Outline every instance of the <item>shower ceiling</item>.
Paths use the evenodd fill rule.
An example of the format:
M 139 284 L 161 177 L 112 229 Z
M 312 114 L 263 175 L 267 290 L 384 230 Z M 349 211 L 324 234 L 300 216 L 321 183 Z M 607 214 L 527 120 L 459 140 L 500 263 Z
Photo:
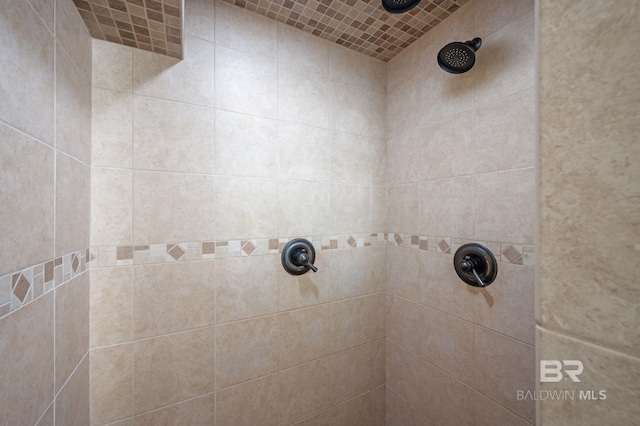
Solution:
M 379 0 L 223 0 L 236 5 L 375 58 L 387 61 L 397 54 L 454 12 L 469 0 L 423 0 L 418 6 L 403 14 L 391 14 L 385 11 Z M 131 46 L 179 58 L 182 54 L 182 33 L 181 28 L 182 0 L 73 0 L 93 37 Z

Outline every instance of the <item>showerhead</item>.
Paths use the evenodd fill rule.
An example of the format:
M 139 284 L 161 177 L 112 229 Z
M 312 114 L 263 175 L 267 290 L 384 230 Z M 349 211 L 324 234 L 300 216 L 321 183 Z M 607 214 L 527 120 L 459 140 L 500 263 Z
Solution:
M 415 7 L 421 0 L 382 0 L 382 5 L 384 9 L 391 13 L 396 14 L 403 13 L 408 11 Z
M 454 42 L 448 44 L 439 51 L 437 59 L 439 66 L 445 71 L 451 73 L 458 74 L 466 72 L 472 68 L 475 62 L 475 53 L 480 47 L 483 41 L 479 38 L 473 38 L 475 39 L 463 43 L 461 42 Z

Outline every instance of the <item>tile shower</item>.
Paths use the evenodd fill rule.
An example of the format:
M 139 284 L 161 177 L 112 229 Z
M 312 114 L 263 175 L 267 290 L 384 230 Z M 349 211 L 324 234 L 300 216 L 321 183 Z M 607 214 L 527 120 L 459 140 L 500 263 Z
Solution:
M 9 88 L 0 107 L 2 202 L 16 207 L 2 213 L 0 272 L 0 354 L 3 358 L 0 411 L 7 424 L 69 425 L 243 424 L 392 425 L 435 424 L 534 424 L 534 401 L 516 401 L 516 389 L 535 389 L 534 278 L 536 260 L 537 183 L 534 1 L 473 0 L 386 64 L 220 1 L 186 0 L 183 61 L 90 38 L 71 1 L 12 0 L 0 12 L 0 26 L 0 36 L 18 41 L 8 55 L 0 55 L 2 89 Z M 499 258 L 499 278 L 487 290 L 470 289 L 455 276 L 451 254 L 466 241 L 481 241 Z M 479 36 L 485 40 L 474 70 L 461 76 L 446 75 L 436 66 L 435 55 L 446 42 Z M 306 236 L 316 245 L 318 273 L 294 277 L 283 272 L 278 252 L 294 236 Z

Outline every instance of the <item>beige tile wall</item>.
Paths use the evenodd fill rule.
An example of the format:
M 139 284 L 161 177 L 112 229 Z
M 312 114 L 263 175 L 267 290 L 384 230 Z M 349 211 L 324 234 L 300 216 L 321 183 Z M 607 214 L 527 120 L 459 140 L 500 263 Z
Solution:
M 516 389 L 535 389 L 534 312 L 534 256 L 536 208 L 534 56 L 533 51 L 534 1 L 474 1 L 468 3 L 451 17 L 388 63 L 387 230 L 393 234 L 393 245 L 387 246 L 388 290 L 387 301 L 386 424 L 440 424 L 463 425 L 490 423 L 492 418 L 500 420 L 492 424 L 531 424 L 535 422 L 534 401 L 516 401 Z M 499 257 L 498 277 L 492 285 L 482 290 L 465 285 L 454 272 L 452 256 L 459 244 L 473 241 L 484 243 Z M 446 74 L 437 66 L 436 53 L 448 42 L 468 40 L 478 36 L 484 39 L 473 70 L 461 75 Z
M 0 187 L 0 326 L 0 356 L 3 360 L 0 374 L 3 378 L 0 388 L 0 416 L 6 424 L 89 424 L 89 283 L 88 262 L 90 210 L 91 106 L 91 40 L 72 0 L 41 1 L 37 0 L 11 0 L 0 9 L 0 38 L 11 41 L 0 52 Z
M 604 390 L 608 399 L 595 401 L 565 400 L 554 402 L 542 401 L 539 406 L 539 421 L 544 424 L 557 423 L 589 423 L 634 424 L 640 422 L 640 410 L 636 402 L 640 380 L 640 337 L 637 312 L 640 274 L 627 260 L 636 257 L 640 249 L 640 153 L 638 141 L 639 63 L 637 56 L 625 61 L 610 61 L 633 48 L 640 40 L 636 24 L 640 14 L 637 5 L 623 2 L 610 9 L 603 4 L 595 4 L 591 7 L 567 1 L 544 1 L 539 1 L 540 155 L 540 261 L 538 284 L 538 360 L 580 359 L 585 365 L 579 383 L 544 383 L 539 387 L 544 390 Z M 568 52 L 561 61 L 558 57 L 559 52 Z M 567 46 L 576 46 L 578 50 L 567 51 Z M 571 18 L 559 20 L 558 13 Z
M 335 424 L 384 423 L 386 244 L 386 169 L 386 65 L 223 2 L 209 3 L 188 1 L 185 19 L 185 59 L 180 61 L 97 40 L 93 41 L 93 162 L 91 212 L 91 424 L 100 425 L 113 422 L 252 425 L 288 425 L 319 417 Z M 316 245 L 318 272 L 296 277 L 283 272 L 278 251 L 292 237 L 310 237 Z

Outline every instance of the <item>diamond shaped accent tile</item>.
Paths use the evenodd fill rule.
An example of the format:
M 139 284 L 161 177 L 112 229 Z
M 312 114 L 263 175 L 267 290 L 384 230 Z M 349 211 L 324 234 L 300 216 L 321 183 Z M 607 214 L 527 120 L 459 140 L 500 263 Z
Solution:
M 511 245 L 508 245 L 502 252 L 502 253 L 507 259 L 510 263 L 515 264 L 522 264 L 522 254 L 518 249 Z
M 31 284 L 25 276 L 21 272 L 13 285 L 13 294 L 19 299 L 21 303 L 24 302 L 26 296 L 30 288 Z
M 72 254 L 72 263 L 71 261 L 73 272 L 76 273 L 78 272 L 78 268 L 80 264 L 80 263 L 76 254 Z
M 177 261 L 178 260 L 186 253 L 180 246 L 176 245 L 167 245 L 167 253 Z
M 247 241 L 243 243 L 242 249 L 247 255 L 251 255 L 251 253 L 258 247 L 251 241 Z
M 438 244 L 438 246 L 442 252 L 447 253 L 447 254 L 450 253 L 450 246 L 445 239 L 441 239 Z
M 400 234 L 396 234 L 394 239 L 397 245 L 402 245 L 400 244 L 404 241 L 402 236 Z
M 356 239 L 352 236 L 351 235 L 347 241 L 347 242 L 351 247 L 355 247 L 357 243 Z

